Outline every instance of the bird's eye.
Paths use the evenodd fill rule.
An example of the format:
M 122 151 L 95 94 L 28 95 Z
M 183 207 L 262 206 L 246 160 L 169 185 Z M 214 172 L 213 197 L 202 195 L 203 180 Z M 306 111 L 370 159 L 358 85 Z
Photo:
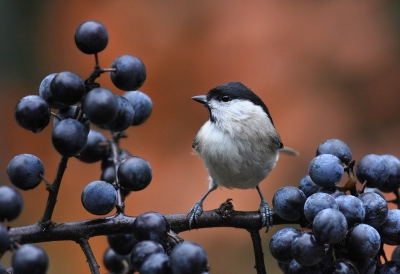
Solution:
M 223 95 L 222 94 L 221 99 L 223 102 L 227 102 L 230 101 L 230 97 L 227 95 Z

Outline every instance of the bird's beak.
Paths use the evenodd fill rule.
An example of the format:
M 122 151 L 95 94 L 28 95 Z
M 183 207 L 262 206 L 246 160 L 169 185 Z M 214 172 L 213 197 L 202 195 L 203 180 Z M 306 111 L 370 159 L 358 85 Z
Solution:
M 207 96 L 205 95 L 200 95 L 196 96 L 193 96 L 192 99 L 202 104 L 206 104 L 207 102 Z

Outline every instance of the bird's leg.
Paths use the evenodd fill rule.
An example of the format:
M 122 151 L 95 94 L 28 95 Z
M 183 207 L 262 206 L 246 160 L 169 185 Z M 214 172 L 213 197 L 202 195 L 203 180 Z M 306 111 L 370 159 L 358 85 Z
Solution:
M 189 228 L 190 230 L 194 221 L 198 222 L 197 221 L 197 219 L 203 211 L 203 203 L 206 197 L 213 191 L 217 188 L 217 185 L 211 184 L 209 189 L 205 194 L 190 210 L 188 214 L 189 218 Z
M 273 221 L 272 216 L 272 212 L 269 206 L 260 189 L 258 185 L 257 184 L 256 188 L 260 196 L 261 200 L 259 211 L 260 211 L 262 219 L 262 226 L 265 226 L 266 228 L 266 233 L 271 225 L 272 226 Z

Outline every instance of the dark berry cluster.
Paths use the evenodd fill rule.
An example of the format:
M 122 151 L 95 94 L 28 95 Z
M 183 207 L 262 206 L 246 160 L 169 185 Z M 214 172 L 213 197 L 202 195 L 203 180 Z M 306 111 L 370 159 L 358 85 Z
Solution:
M 128 273 L 130 271 L 136 271 L 142 274 L 184 274 L 188 273 L 195 274 L 207 274 L 209 267 L 207 261 L 207 256 L 203 248 L 197 244 L 192 242 L 184 242 L 170 229 L 170 225 L 166 218 L 161 214 L 156 212 L 145 212 L 137 217 L 133 223 L 133 234 L 119 234 L 106 236 L 110 246 L 104 254 L 103 259 L 105 265 L 108 270 L 113 273 Z
M 370 154 L 363 157 L 358 163 L 354 174 L 355 162 L 352 158 L 352 152 L 346 143 L 336 139 L 330 139 L 321 144 L 317 150 L 316 157 L 310 162 L 308 175 L 301 180 L 298 188 L 294 187 L 283 187 L 276 192 L 273 199 L 274 212 L 281 218 L 288 221 L 298 221 L 305 229 L 285 228 L 278 231 L 271 239 L 269 246 L 272 256 L 277 260 L 284 273 L 386 273 L 400 273 L 400 255 L 393 255 L 391 262 L 387 260 L 383 250 L 383 244 L 394 245 L 400 245 L 400 209 L 394 209 L 390 210 L 382 192 L 393 192 L 397 193 L 400 185 L 400 164 L 399 159 L 392 155 L 382 155 Z M 348 182 L 343 186 L 338 186 L 344 173 L 348 173 Z M 356 191 L 356 179 L 362 184 L 362 188 Z M 398 193 L 396 203 L 400 203 Z M 386 262 L 381 263 L 381 255 Z

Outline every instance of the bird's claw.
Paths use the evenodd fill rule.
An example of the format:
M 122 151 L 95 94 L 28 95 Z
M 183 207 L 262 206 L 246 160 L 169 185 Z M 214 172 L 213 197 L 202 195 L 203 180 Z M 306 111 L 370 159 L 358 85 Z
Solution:
M 192 227 L 192 225 L 193 223 L 198 221 L 198 216 L 200 216 L 203 211 L 203 208 L 202 203 L 198 202 L 191 208 L 188 214 L 189 218 L 189 231 Z
M 262 224 L 263 228 L 265 225 L 266 229 L 266 232 L 268 232 L 269 227 L 273 225 L 272 211 L 269 206 L 266 202 L 261 202 L 259 210 L 261 214 L 262 220 Z

